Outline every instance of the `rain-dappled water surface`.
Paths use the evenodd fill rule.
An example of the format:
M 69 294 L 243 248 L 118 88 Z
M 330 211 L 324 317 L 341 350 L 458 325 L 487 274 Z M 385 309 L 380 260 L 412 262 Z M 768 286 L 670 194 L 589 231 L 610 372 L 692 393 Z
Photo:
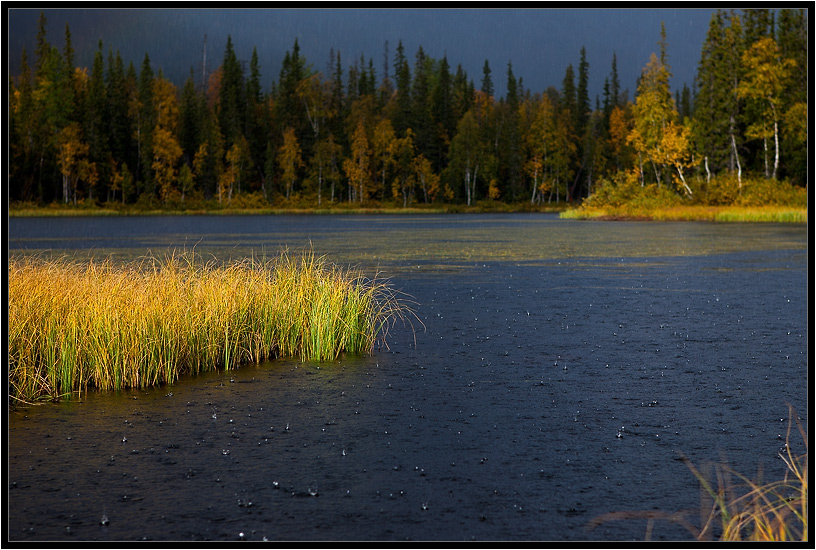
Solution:
M 752 475 L 762 465 L 766 479 L 780 478 L 784 469 L 776 454 L 784 442 L 788 402 L 806 417 L 807 347 L 807 235 L 805 226 L 746 224 L 577 222 L 544 215 L 199 217 L 9 220 L 10 253 L 57 253 L 125 258 L 186 248 L 222 259 L 310 247 L 334 261 L 384 272 L 396 287 L 414 297 L 419 324 L 393 327 L 386 350 L 321 364 L 277 361 L 184 379 L 169 387 L 90 395 L 78 401 L 11 410 L 9 427 L 8 534 L 12 540 L 553 540 L 643 539 L 647 520 L 612 521 L 589 530 L 587 524 L 602 513 L 633 510 L 689 511 L 689 520 L 699 522 L 699 488 L 679 453 L 700 464 L 725 458 L 736 470 Z M 658 520 L 651 536 L 658 539 L 690 539 L 685 528 Z

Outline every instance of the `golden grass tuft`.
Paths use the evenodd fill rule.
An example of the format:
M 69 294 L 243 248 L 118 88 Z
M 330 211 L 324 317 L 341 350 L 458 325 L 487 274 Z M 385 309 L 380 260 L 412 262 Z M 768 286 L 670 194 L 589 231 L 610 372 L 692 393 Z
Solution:
M 789 423 L 785 446 L 779 455 L 788 469 L 782 481 L 772 482 L 754 481 L 723 465 L 715 467 L 716 489 L 712 482 L 686 459 L 686 463 L 699 482 L 709 505 L 709 512 L 705 515 L 703 525 L 697 536 L 698 540 L 708 540 L 714 531 L 714 524 L 719 523 L 719 541 L 808 541 L 808 462 L 806 433 L 797 417 L 796 424 L 805 444 L 805 454 L 794 456 L 790 447 L 791 419 Z M 790 418 L 796 418 L 791 407 Z M 735 477 L 739 479 L 738 484 L 731 481 Z
M 715 484 L 685 457 L 681 457 L 700 484 L 702 494 L 700 515 L 702 524 L 697 528 L 688 518 L 691 512 L 685 511 L 671 513 L 651 510 L 617 511 L 601 515 L 588 523 L 586 528 L 591 529 L 613 520 L 647 520 L 645 540 L 650 541 L 656 520 L 674 523 L 686 528 L 696 540 L 745 541 L 769 542 L 778 541 L 808 541 L 808 461 L 806 432 L 791 406 L 785 446 L 778 456 L 787 467 L 784 479 L 774 482 L 762 482 L 760 474 L 756 480 L 751 480 L 723 464 L 716 465 L 714 469 Z M 794 455 L 789 444 L 793 418 L 804 442 L 805 452 L 800 455 Z
M 280 356 L 319 361 L 331 360 L 344 352 L 358 354 L 371 352 L 378 341 L 384 344 L 390 325 L 412 313 L 407 301 L 383 278 L 368 279 L 358 270 L 342 269 L 309 251 L 295 258 L 284 251 L 276 260 L 247 259 L 225 264 L 204 261 L 191 252 L 161 260 L 151 257 L 121 265 L 108 260 L 83 262 L 66 259 L 13 258 L 9 260 L 9 309 L 8 326 L 9 394 L 15 401 L 58 399 L 95 388 L 107 391 L 171 383 L 181 375 L 237 366 Z

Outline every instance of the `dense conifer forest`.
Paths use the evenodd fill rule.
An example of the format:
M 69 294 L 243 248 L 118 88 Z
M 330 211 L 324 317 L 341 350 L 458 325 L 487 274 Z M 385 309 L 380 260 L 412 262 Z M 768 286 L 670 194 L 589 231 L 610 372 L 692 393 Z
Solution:
M 663 29 L 655 29 L 656 47 L 632 93 L 620 87 L 615 54 L 611 52 L 601 97 L 588 97 L 589 68 L 583 47 L 560 81 L 544 90 L 528 90 L 510 62 L 496 71 L 485 62 L 481 75 L 469 75 L 445 57 L 438 59 L 386 43 L 380 64 L 371 58 L 347 59 L 332 49 L 323 71 L 301 54 L 297 40 L 286 53 L 279 76 L 270 89 L 262 89 L 260 53 L 254 49 L 250 60 L 239 60 L 228 37 L 219 66 L 207 74 L 193 72 L 180 86 L 166 79 L 147 54 L 138 66 L 123 61 L 114 44 L 100 43 L 91 67 L 76 67 L 68 25 L 59 48 L 46 33 L 46 15 L 40 14 L 36 51 L 22 53 L 20 74 L 9 76 L 8 198 L 12 203 L 122 205 L 151 208 L 203 205 L 240 208 L 276 205 L 318 208 L 339 204 L 403 207 L 431 204 L 475 205 L 486 201 L 536 206 L 609 200 L 632 190 L 695 204 L 731 204 L 752 181 L 755 201 L 783 201 L 790 195 L 780 190 L 807 186 L 807 15 L 804 9 L 717 11 L 711 19 L 694 82 L 672 92 L 670 42 Z M 494 79 L 506 79 L 506 96 L 494 96 Z

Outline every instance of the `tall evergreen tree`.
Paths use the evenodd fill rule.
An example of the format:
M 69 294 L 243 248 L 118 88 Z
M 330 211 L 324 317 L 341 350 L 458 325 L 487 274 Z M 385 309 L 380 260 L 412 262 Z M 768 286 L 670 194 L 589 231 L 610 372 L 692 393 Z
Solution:
M 468 80 L 467 75 L 459 63 L 452 82 L 452 116 L 454 120 L 454 125 L 456 125 L 463 115 L 472 107 L 475 91 L 472 82 Z M 450 135 L 455 135 L 455 127 L 454 130 Z
M 742 17 L 745 46 L 746 49 L 761 38 L 774 37 L 774 19 L 773 12 L 767 8 L 742 9 Z
M 224 138 L 225 150 L 229 150 L 244 132 L 246 111 L 244 76 L 242 67 L 236 56 L 230 35 L 228 37 L 222 67 L 221 84 L 219 92 L 219 122 Z
M 37 195 L 36 182 L 36 158 L 35 141 L 38 134 L 36 112 L 34 101 L 30 67 L 26 51 L 24 47 L 21 54 L 21 66 L 19 75 L 16 79 L 11 79 L 11 85 L 9 107 L 9 160 L 8 187 L 10 200 L 43 200 L 42 196 Z
M 270 130 L 268 105 L 265 99 L 261 83 L 260 64 L 256 48 L 254 46 L 250 62 L 250 73 L 246 85 L 246 115 L 245 120 L 246 134 L 251 162 L 256 169 L 257 177 L 251 179 L 254 183 L 260 182 L 262 189 L 267 176 L 265 171 L 266 163 L 265 157 L 268 145 L 268 137 Z
M 301 56 L 298 42 L 296 38 L 291 52 L 287 51 L 283 60 L 276 97 L 275 108 L 275 122 L 279 133 L 290 127 L 294 129 L 298 142 L 302 144 L 305 134 L 309 131 L 303 106 L 297 95 L 298 86 L 301 80 L 308 76 L 304 60 Z
M 578 67 L 578 80 L 576 92 L 576 101 L 575 124 L 576 131 L 581 135 L 588 122 L 590 110 L 590 105 L 588 91 L 588 83 L 589 77 L 588 73 L 589 65 L 586 59 L 586 49 L 582 46 L 580 54 L 580 59 Z
M 494 89 L 491 74 L 491 70 L 487 59 L 486 58 L 483 68 L 483 75 L 480 90 L 488 97 L 494 96 Z
M 136 138 L 138 154 L 138 163 L 136 172 L 140 178 L 140 183 L 137 182 L 137 193 L 148 198 L 154 198 L 156 189 L 154 183 L 152 169 L 153 132 L 156 122 L 153 98 L 153 87 L 154 75 L 151 65 L 149 56 L 146 52 L 141 68 L 138 84 L 138 101 L 136 117 Z
M 621 101 L 620 94 L 621 93 L 619 79 L 617 71 L 617 66 L 616 55 L 613 51 L 610 79 L 610 98 L 612 106 L 619 106 Z
M 504 193 L 505 199 L 513 201 L 525 194 L 522 170 L 523 166 L 519 111 L 520 102 L 518 88 L 518 82 L 512 70 L 512 63 L 508 61 L 507 76 L 507 94 L 505 99 L 496 110 L 496 116 L 499 120 L 499 140 L 495 152 L 497 164 L 497 174 L 492 186 L 493 192 L 491 198 L 498 198 L 498 193 Z
M 36 37 L 36 44 L 35 55 L 36 59 L 35 72 L 35 76 L 38 80 L 42 77 L 46 62 L 51 51 L 51 47 L 47 40 L 47 31 L 46 29 L 47 19 L 43 11 L 41 9 L 38 19 L 38 29 Z
M 331 76 L 329 106 L 329 110 L 333 115 L 330 119 L 329 126 L 330 124 L 329 133 L 333 135 L 335 140 L 341 148 L 345 142 L 345 136 L 343 128 L 344 121 L 347 115 L 347 109 L 344 102 L 343 87 L 343 72 L 340 51 L 336 51 L 336 56 L 330 54 Z
M 443 55 L 433 89 L 431 103 L 431 116 L 434 127 L 433 135 L 432 152 L 428 158 L 435 172 L 440 173 L 444 169 L 447 150 L 448 145 L 454 134 L 456 121 L 453 104 L 453 96 L 452 81 L 447 58 Z
M 564 78 L 562 82 L 560 111 L 567 110 L 572 120 L 575 120 L 575 114 L 577 111 L 577 101 L 574 71 L 572 64 L 569 64 L 566 69 Z
M 610 73 L 609 76 L 605 78 L 603 87 L 604 93 L 602 128 L 608 139 L 609 135 L 609 130 L 611 126 L 610 118 L 614 108 L 620 105 L 620 87 L 619 78 L 617 72 L 617 66 L 616 55 L 613 51 Z
M 102 50 L 102 41 L 100 40 L 94 56 L 91 75 L 88 84 L 88 91 L 86 96 L 83 122 L 85 139 L 89 146 L 88 158 L 95 163 L 99 174 L 99 184 L 104 185 L 110 181 L 110 171 L 108 163 L 108 158 L 110 154 L 109 141 L 110 120 L 109 105 L 110 105 L 104 80 L 104 68 Z M 104 196 L 94 196 L 93 189 L 89 189 L 89 198 L 108 199 Z M 99 189 L 104 193 L 105 189 Z
M 73 71 L 66 68 L 63 56 L 56 47 L 52 46 L 45 40 L 44 27 L 38 37 L 38 42 L 42 38 L 42 44 L 38 43 L 38 50 L 43 57 L 38 59 L 38 67 L 35 78 L 34 96 L 38 133 L 36 149 L 39 155 L 37 163 L 38 193 L 52 200 L 60 196 L 67 198 L 64 185 L 61 189 L 58 183 L 61 179 L 58 163 L 58 139 L 64 129 L 71 124 L 76 108 L 75 97 L 71 89 Z M 80 131 L 74 133 L 77 139 L 83 139 Z M 40 22 L 44 25 L 45 19 L 43 15 Z
M 736 117 L 736 95 L 733 88 L 731 69 L 726 65 L 733 60 L 726 37 L 725 14 L 721 9 L 712 15 L 702 50 L 695 82 L 698 91 L 694 110 L 694 143 L 708 178 L 714 173 L 718 172 L 727 166 L 732 158 L 733 117 Z
M 130 123 L 128 113 L 128 90 L 125 80 L 124 65 L 118 50 L 115 57 L 109 49 L 107 67 L 107 73 L 106 94 L 108 101 L 109 146 L 114 162 L 120 170 L 123 165 L 128 163 L 128 156 L 130 151 L 131 135 L 129 129 Z
M 578 135 L 575 127 L 578 109 L 574 70 L 572 64 L 568 64 L 562 84 L 559 108 L 558 107 L 560 121 L 564 125 L 563 132 L 573 140 Z M 574 181 L 564 181 L 567 185 L 567 201 L 573 200 Z M 562 172 L 575 174 L 577 166 L 572 165 Z M 576 159 L 571 155 L 565 155 L 566 158 Z
M 414 132 L 414 146 L 417 153 L 423 155 L 427 158 L 432 155 L 433 141 L 433 123 L 431 117 L 431 100 L 430 96 L 431 88 L 431 61 L 426 55 L 423 48 L 419 46 L 416 54 L 411 95 L 412 106 L 411 127 Z
M 396 78 L 397 108 L 394 117 L 394 127 L 398 137 L 404 137 L 406 131 L 411 125 L 411 113 L 412 109 L 411 94 L 411 75 L 409 66 L 404 53 L 404 49 L 401 41 L 399 41 L 396 51 L 394 67 Z
M 66 101 L 75 107 L 69 115 L 71 121 L 81 120 L 83 114 L 77 108 L 80 104 L 77 100 L 76 95 L 81 86 L 75 71 L 74 52 L 69 25 L 66 22 L 65 33 L 65 41 L 63 51 L 65 73 Z
M 807 90 L 808 70 L 801 70 L 808 66 L 808 39 L 807 14 L 805 9 L 780 9 L 777 21 L 777 40 L 782 58 L 793 59 L 798 69 L 793 73 L 789 83 L 788 95 L 791 102 L 807 101 Z
M 806 9 L 780 9 L 777 18 L 777 39 L 782 59 L 792 59 L 795 63 L 795 67 L 788 82 L 788 87 L 784 95 L 783 109 L 784 113 L 784 123 L 782 135 L 783 148 L 787 153 L 787 157 L 783 158 L 782 175 L 790 177 L 792 181 L 800 185 L 807 183 L 808 167 L 808 126 L 807 122 L 808 98 L 808 71 L 801 68 L 808 67 L 808 29 Z
M 390 77 L 389 70 L 389 42 L 386 40 L 384 44 L 383 65 L 383 74 L 379 88 L 380 94 L 380 101 L 381 105 L 385 105 L 390 99 L 394 91 L 394 85 Z
M 179 144 L 182 150 L 184 162 L 191 167 L 200 143 L 201 137 L 201 118 L 199 98 L 196 89 L 193 69 L 191 68 L 190 73 L 182 88 L 179 106 Z

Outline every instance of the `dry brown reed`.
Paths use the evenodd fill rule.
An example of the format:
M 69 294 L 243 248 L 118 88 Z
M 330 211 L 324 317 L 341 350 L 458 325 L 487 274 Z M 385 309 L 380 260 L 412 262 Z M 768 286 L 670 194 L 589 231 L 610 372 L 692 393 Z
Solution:
M 701 491 L 700 527 L 688 520 L 693 511 L 668 512 L 649 510 L 615 511 L 596 517 L 587 524 L 587 529 L 593 529 L 604 523 L 615 520 L 646 520 L 645 540 L 651 540 L 656 521 L 664 521 L 681 525 L 698 541 L 717 540 L 728 541 L 808 541 L 808 469 L 807 434 L 791 406 L 784 448 L 778 453 L 787 468 L 782 481 L 763 482 L 761 472 L 754 481 L 736 472 L 725 464 L 715 464 L 713 475 L 715 482 L 685 457 L 681 457 L 699 483 Z M 804 442 L 805 452 L 797 455 L 791 451 L 790 437 L 794 421 Z

